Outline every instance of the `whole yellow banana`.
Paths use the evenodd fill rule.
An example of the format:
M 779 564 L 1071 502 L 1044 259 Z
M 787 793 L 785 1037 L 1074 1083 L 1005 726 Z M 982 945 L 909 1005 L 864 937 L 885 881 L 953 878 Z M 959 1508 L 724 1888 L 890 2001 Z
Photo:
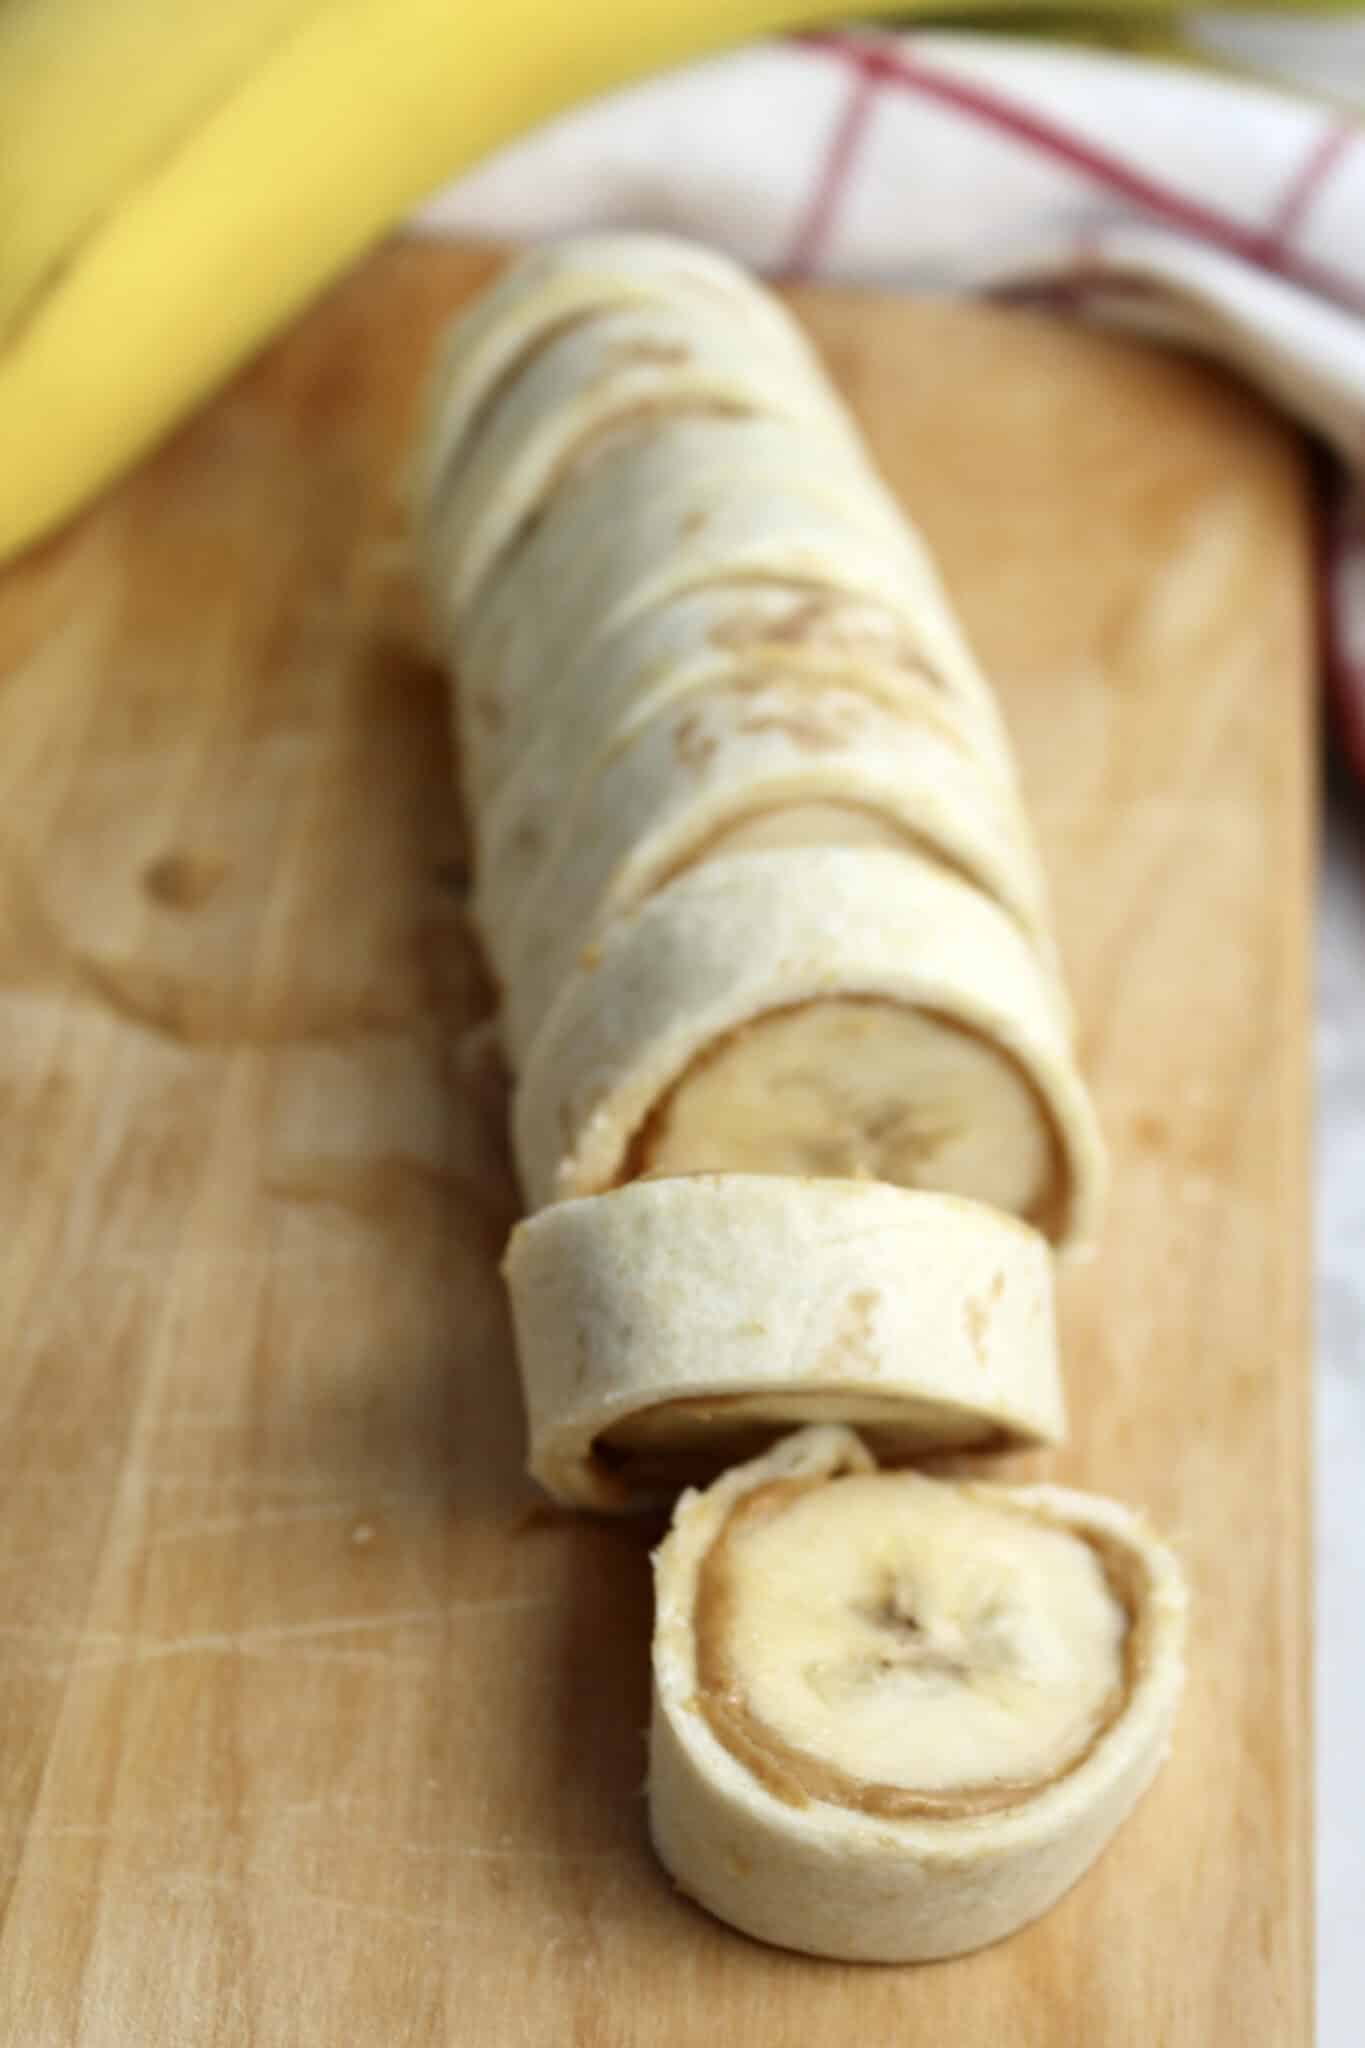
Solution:
M 0 560 L 49 530 L 129 462 L 425 193 L 488 151 L 574 102 L 721 44 L 830 16 L 826 0 L 415 0 L 15 0 L 0 6 Z M 871 0 L 857 11 L 906 13 L 908 0 Z

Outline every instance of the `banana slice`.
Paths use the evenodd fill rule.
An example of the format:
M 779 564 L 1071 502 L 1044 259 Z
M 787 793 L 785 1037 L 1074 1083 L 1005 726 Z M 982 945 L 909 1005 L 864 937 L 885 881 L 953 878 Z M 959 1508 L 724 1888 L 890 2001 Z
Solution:
M 1056 1142 L 1029 1081 L 1017 1064 L 961 1026 L 863 997 L 824 997 L 761 1017 L 717 1044 L 659 1104 L 635 1157 L 641 1174 L 729 1170 L 832 1175 L 969 1194 L 1010 1214 L 1045 1221 L 1051 1213 L 1057 1176 Z
M 910 1962 L 952 1956 L 999 1940 L 1045 1912 L 1085 1873 L 1150 1782 L 1166 1751 L 1182 1685 L 1187 1594 L 1178 1562 L 1137 1516 L 1115 1503 L 1061 1489 L 936 1482 L 917 1473 L 881 1471 L 851 1430 L 811 1428 L 680 1502 L 656 1561 L 656 1614 L 649 1790 L 651 1832 L 659 1856 L 682 1890 L 732 1926 L 780 1946 L 847 1960 Z
M 707 858 L 708 843 L 751 815 L 787 804 L 846 801 L 899 827 L 901 844 L 952 867 L 992 898 L 1035 940 L 1046 926 L 1044 883 L 1017 799 L 985 779 L 950 726 L 906 718 L 833 681 L 819 688 L 757 678 L 747 687 L 706 692 L 669 707 L 608 762 L 574 803 L 564 805 L 536 886 L 520 904 L 493 886 L 504 870 L 495 858 L 487 865 L 488 887 L 476 894 L 474 908 L 491 945 L 504 954 L 510 1039 L 527 1045 L 579 955 L 616 917 L 645 900 L 671 877 Z
M 680 1486 L 761 1448 L 782 1430 L 818 1420 L 854 1421 L 881 1452 L 899 1456 L 970 1445 L 1057 1442 L 1064 1431 L 1049 1249 L 1038 1233 L 981 1205 L 879 1185 L 738 1175 L 700 1176 L 633 1183 L 609 1193 L 554 1205 L 514 1229 L 504 1264 L 516 1330 L 529 1429 L 529 1470 L 554 1496 L 576 1505 L 616 1511 L 675 1497 Z
M 1097 1221 L 1104 1175 L 1102 1146 L 1044 968 L 1012 920 L 968 884 L 910 853 L 822 846 L 733 855 L 686 872 L 613 927 L 567 981 L 529 1047 L 512 1044 L 522 1078 L 514 1102 L 514 1142 L 529 1204 L 600 1191 L 643 1174 L 740 1169 L 877 1178 L 989 1200 L 1031 1220 L 1068 1245 L 1085 1241 Z

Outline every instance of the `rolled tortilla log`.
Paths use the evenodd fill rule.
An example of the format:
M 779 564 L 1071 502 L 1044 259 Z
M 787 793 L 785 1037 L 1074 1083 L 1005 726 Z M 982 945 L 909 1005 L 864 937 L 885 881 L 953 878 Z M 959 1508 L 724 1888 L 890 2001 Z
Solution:
M 449 457 L 436 479 L 427 517 L 436 557 L 444 560 L 443 606 L 456 630 L 499 557 L 530 519 L 545 514 L 563 483 L 617 437 L 646 435 L 673 414 L 701 414 L 736 428 L 778 419 L 798 428 L 807 459 L 824 472 L 865 469 L 850 418 L 828 384 L 796 350 L 764 350 L 752 322 L 712 316 L 702 320 L 688 304 L 617 306 L 550 336 Z M 870 500 L 879 488 L 867 472 L 864 486 Z
M 601 1510 L 636 1508 L 676 1496 L 680 1486 L 760 1448 L 799 1423 L 835 1419 L 856 1424 L 882 1455 L 904 1457 L 930 1450 L 1059 1441 L 1064 1427 L 1048 1245 L 1035 1231 L 978 1204 L 875 1184 L 743 1175 L 700 1175 L 643 1182 L 548 1208 L 515 1228 L 505 1260 L 528 1416 L 530 1471 L 560 1501 Z
M 745 582 L 785 581 L 811 593 L 863 601 L 901 621 L 920 664 L 997 762 L 1008 752 L 997 707 L 958 630 L 924 549 L 871 483 L 841 461 L 828 437 L 780 431 L 777 423 L 677 414 L 642 423 L 637 434 L 601 445 L 587 466 L 564 477 L 509 550 L 452 637 L 463 743 L 471 755 L 472 787 L 482 802 L 499 787 L 534 731 L 553 716 L 562 680 L 589 667 L 613 634 L 687 593 Z M 439 531 L 429 545 L 433 564 L 443 559 Z M 436 604 L 443 578 L 431 569 Z
M 657 1553 L 648 1810 L 655 1849 L 680 1888 L 713 1914 L 756 1938 L 810 1954 L 856 1961 L 917 1962 L 959 1954 L 1001 1939 L 1045 1912 L 1088 1870 L 1151 1781 L 1166 1751 L 1182 1687 L 1187 1595 L 1179 1563 L 1137 1515 L 1113 1502 L 1057 1488 L 940 1483 L 913 1472 L 879 1472 L 859 1438 L 847 1429 L 806 1429 L 679 1503 L 670 1534 Z
M 479 880 L 498 921 L 523 900 L 568 816 L 578 814 L 601 773 L 665 710 L 728 688 L 748 693 L 768 683 L 853 692 L 883 712 L 930 728 L 962 757 L 959 775 L 969 769 L 989 786 L 988 803 L 1023 820 L 1012 764 L 996 734 L 983 746 L 980 721 L 942 689 L 903 622 L 872 603 L 798 586 L 744 581 L 705 587 L 625 620 L 543 689 L 537 718 L 497 787 L 481 790 L 473 819 Z
M 1063 1244 L 1084 1243 L 1098 1217 L 1104 1156 L 1090 1103 L 1075 1067 L 1047 974 L 1012 919 L 965 882 L 912 854 L 875 849 L 814 847 L 734 854 L 686 872 L 612 927 L 565 984 L 523 1058 L 514 1107 L 514 1145 L 529 1205 L 600 1191 L 644 1174 L 744 1170 L 880 1179 L 983 1199 L 1034 1222 Z
M 478 915 L 502 928 L 505 917 L 517 915 L 541 876 L 568 818 L 590 806 L 596 780 L 657 716 L 685 702 L 733 686 L 746 691 L 766 682 L 852 690 L 882 711 L 933 726 L 947 744 L 965 752 L 991 787 L 994 804 L 1018 804 L 1013 785 L 979 754 L 945 702 L 916 666 L 847 652 L 835 642 L 786 648 L 774 642 L 733 650 L 717 645 L 667 647 L 676 638 L 667 627 L 656 630 L 679 606 L 633 622 L 647 646 L 660 650 L 652 660 L 612 659 L 609 649 L 578 688 L 567 678 L 551 714 L 542 718 L 499 789 L 480 806 L 474 818 Z M 696 592 L 680 603 L 699 613 L 735 614 L 737 593 Z M 793 609 L 793 593 L 784 592 L 781 603 Z M 885 843 L 898 843 L 900 835 L 890 833 Z
M 506 987 L 509 1045 L 526 1048 L 584 947 L 599 940 L 610 922 L 707 855 L 708 847 L 733 827 L 786 806 L 820 804 L 868 812 L 900 831 L 903 844 L 954 869 L 1000 904 L 1035 942 L 1044 943 L 1047 918 L 1043 879 L 1016 798 L 983 776 L 952 725 L 906 717 L 837 682 L 811 687 L 759 677 L 672 704 L 606 761 L 575 803 L 563 803 L 556 830 L 550 789 L 539 812 L 548 840 L 536 887 L 520 900 L 500 885 L 515 869 L 494 850 L 475 898 L 476 917 Z
M 818 361 L 798 324 L 732 260 L 692 242 L 661 235 L 624 233 L 583 236 L 538 247 L 507 268 L 451 326 L 432 374 L 410 487 L 418 520 L 424 519 L 439 484 L 472 429 L 547 342 L 573 325 L 616 307 L 692 306 L 698 317 L 743 322 L 752 332 L 756 353 L 782 352 L 799 357 L 818 376 Z
M 979 745 L 976 725 L 938 685 L 902 620 L 865 601 L 778 583 L 742 582 L 705 587 L 625 621 L 544 688 L 537 720 L 495 791 L 482 791 L 473 819 L 480 881 L 508 904 L 519 903 L 533 883 L 551 838 L 566 813 L 580 806 L 597 775 L 654 717 L 682 700 L 734 683 L 743 689 L 764 680 L 853 689 L 884 709 L 933 726 L 971 758 L 979 773 L 1017 802 L 1012 765 L 997 744 Z

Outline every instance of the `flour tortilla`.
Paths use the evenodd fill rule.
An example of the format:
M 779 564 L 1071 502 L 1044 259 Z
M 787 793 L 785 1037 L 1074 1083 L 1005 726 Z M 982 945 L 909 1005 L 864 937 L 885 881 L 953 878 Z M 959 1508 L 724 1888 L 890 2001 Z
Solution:
M 491 860 L 475 904 L 483 934 L 506 989 L 506 1040 L 519 1066 L 544 1016 L 584 948 L 599 941 L 610 920 L 640 903 L 673 875 L 705 855 L 706 843 L 728 827 L 760 812 L 803 803 L 850 804 L 899 827 L 908 848 L 930 854 L 960 871 L 1004 907 L 1036 942 L 1046 927 L 1045 889 L 1019 805 L 981 774 L 970 754 L 933 724 L 891 712 L 856 690 L 832 684 L 815 690 L 761 677 L 754 688 L 728 688 L 692 695 L 666 708 L 630 740 L 560 813 L 558 830 L 551 831 L 537 883 L 519 903 L 502 887 L 505 865 Z
M 1005 751 L 998 710 L 947 609 L 942 589 L 922 547 L 858 481 L 798 434 L 741 432 L 757 423 L 677 417 L 610 448 L 556 491 L 546 513 L 493 579 L 453 642 L 461 729 L 476 788 L 491 797 L 547 715 L 564 680 L 631 623 L 691 591 L 746 581 L 785 581 L 867 602 L 901 620 L 938 684 L 972 722 L 982 745 Z
M 698 1469 L 717 1469 L 741 1446 L 834 1412 L 861 1427 L 884 1456 L 981 1444 L 1057 1443 L 1064 1430 L 1050 1248 L 1037 1232 L 980 1204 L 876 1184 L 740 1175 L 700 1176 L 645 1182 L 553 1206 L 515 1228 L 505 1260 L 528 1417 L 530 1471 L 553 1495 L 571 1504 L 612 1511 L 649 1505 Z
M 743 323 L 752 335 L 756 353 L 777 352 L 800 361 L 818 376 L 818 358 L 796 321 L 729 258 L 691 242 L 662 235 L 625 233 L 582 236 L 540 246 L 506 268 L 450 328 L 430 377 L 424 421 L 411 483 L 416 518 L 425 520 L 439 480 L 474 419 L 547 333 L 615 306 L 692 306 L 699 324 L 710 317 Z
M 528 520 L 548 511 L 560 479 L 611 434 L 642 435 L 672 412 L 707 408 L 734 425 L 771 418 L 799 426 L 806 459 L 831 472 L 838 457 L 847 467 L 863 465 L 851 421 L 828 385 L 794 354 L 761 351 L 745 322 L 710 317 L 700 322 L 686 305 L 616 307 L 551 339 L 513 382 L 436 482 L 428 514 L 443 615 L 457 627 L 502 553 Z
M 865 601 L 773 582 L 710 585 L 625 621 L 547 691 L 538 722 L 500 784 L 481 798 L 472 817 L 480 892 L 492 926 L 500 930 L 533 888 L 570 814 L 578 815 L 594 782 L 611 760 L 666 708 L 731 682 L 744 689 L 765 681 L 855 690 L 886 710 L 929 725 L 968 756 L 1003 804 L 1017 804 L 1013 765 L 996 735 L 983 742 L 979 721 L 935 682 L 903 620 Z

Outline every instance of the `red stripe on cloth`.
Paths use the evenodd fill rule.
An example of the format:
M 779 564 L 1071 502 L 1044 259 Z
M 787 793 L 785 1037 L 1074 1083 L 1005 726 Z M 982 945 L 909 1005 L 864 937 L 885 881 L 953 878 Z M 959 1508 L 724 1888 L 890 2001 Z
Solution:
M 848 96 L 816 175 L 810 196 L 793 236 L 789 254 L 781 273 L 794 278 L 812 274 L 827 248 L 839 208 L 850 183 L 855 160 L 863 140 L 881 83 L 860 66 L 851 79 Z
M 1365 292 L 1343 275 L 1268 240 L 1265 229 L 1251 229 L 1182 192 L 1165 185 L 1093 143 L 988 90 L 925 65 L 899 48 L 831 32 L 795 36 L 794 43 L 834 58 L 908 94 L 947 105 L 1061 163 L 1158 220 L 1182 230 L 1253 265 L 1365 315 Z
M 1267 232 L 1269 242 L 1276 248 L 1282 247 L 1297 231 L 1327 177 L 1360 136 L 1361 130 L 1356 123 L 1339 123 L 1325 129 L 1306 153 L 1304 160 L 1291 178 L 1271 218 Z

